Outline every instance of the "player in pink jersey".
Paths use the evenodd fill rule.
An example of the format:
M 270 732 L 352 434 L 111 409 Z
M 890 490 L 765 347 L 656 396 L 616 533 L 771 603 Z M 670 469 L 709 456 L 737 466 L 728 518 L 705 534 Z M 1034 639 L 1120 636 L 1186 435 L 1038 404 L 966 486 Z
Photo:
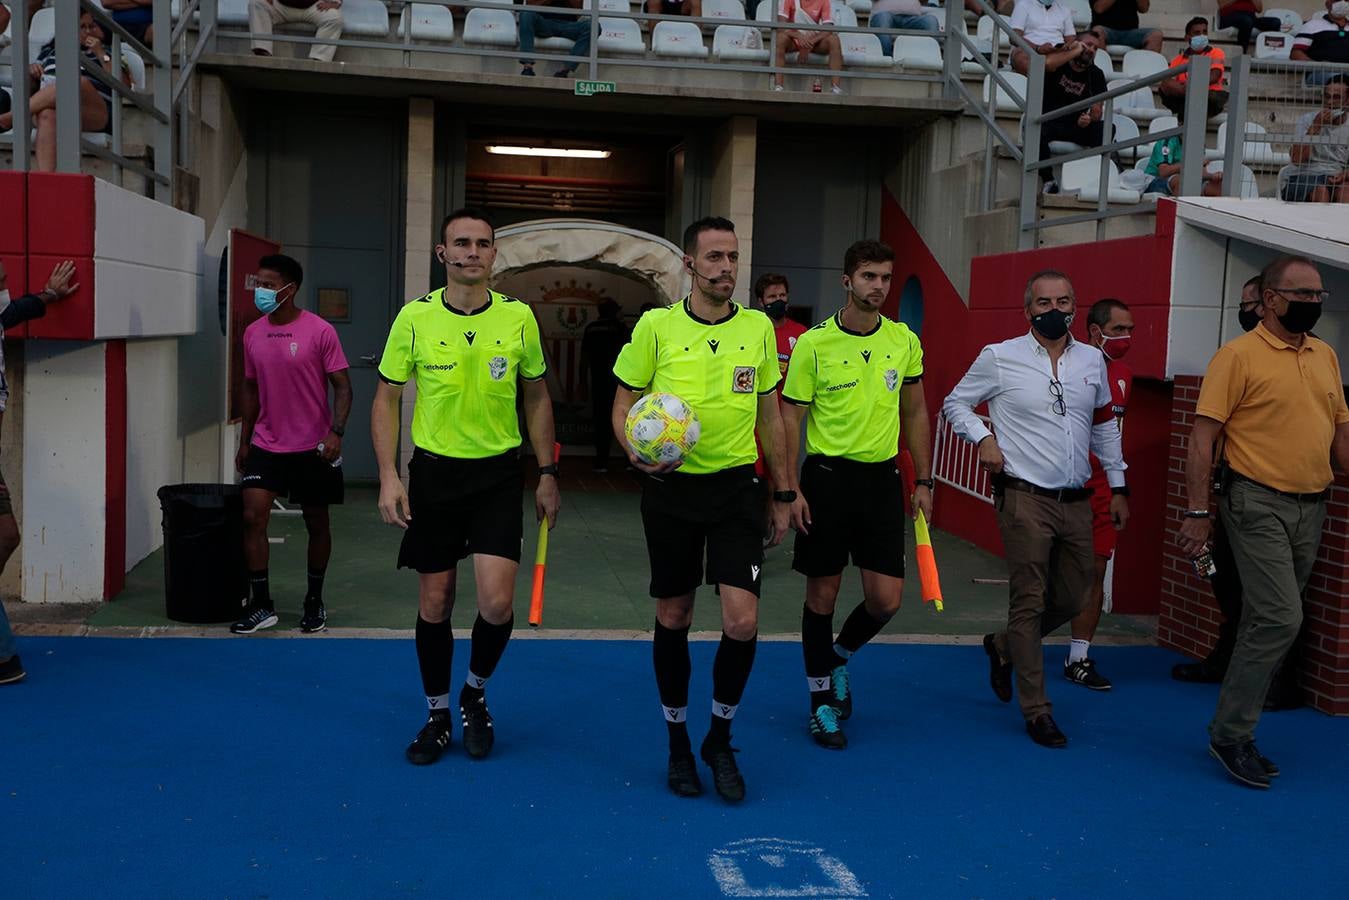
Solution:
M 244 362 L 243 419 L 235 467 L 242 473 L 244 508 L 244 551 L 249 571 L 251 603 L 246 616 L 230 628 L 234 633 L 249 634 L 278 623 L 269 589 L 267 528 L 274 500 L 283 493 L 300 506 L 308 532 L 308 584 L 300 627 L 305 634 L 321 631 L 327 626 L 321 590 L 332 546 L 328 506 L 343 502 L 343 482 L 340 464 L 343 434 L 353 400 L 348 365 L 335 330 L 323 319 L 294 305 L 304 275 L 298 262 L 284 255 L 263 257 L 256 276 L 255 303 L 264 316 L 248 326 L 244 334 Z M 327 399 L 330 384 L 334 393 L 331 410 Z

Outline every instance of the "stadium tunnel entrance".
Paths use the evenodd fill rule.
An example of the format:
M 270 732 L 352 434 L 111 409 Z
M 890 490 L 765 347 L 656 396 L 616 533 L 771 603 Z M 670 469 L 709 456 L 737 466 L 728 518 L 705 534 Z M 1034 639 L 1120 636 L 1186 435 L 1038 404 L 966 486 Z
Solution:
M 525 222 L 498 230 L 498 256 L 493 278 L 496 289 L 530 304 L 538 320 L 549 371 L 549 388 L 553 399 L 558 439 L 567 454 L 588 454 L 595 438 L 592 400 L 595 383 L 582 352 L 585 329 L 598 318 L 600 305 L 610 301 L 618 305 L 620 318 L 630 331 L 644 309 L 677 301 L 687 290 L 680 249 L 662 237 L 608 222 L 582 219 L 548 219 Z

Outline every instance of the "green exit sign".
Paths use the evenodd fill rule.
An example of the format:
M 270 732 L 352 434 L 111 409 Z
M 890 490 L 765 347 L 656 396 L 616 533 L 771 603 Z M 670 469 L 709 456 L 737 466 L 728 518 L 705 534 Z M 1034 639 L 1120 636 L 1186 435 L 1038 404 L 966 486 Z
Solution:
M 615 82 L 609 81 L 593 81 L 579 80 L 574 83 L 574 94 L 577 96 L 592 96 L 597 94 L 612 93 L 616 93 L 616 86 Z

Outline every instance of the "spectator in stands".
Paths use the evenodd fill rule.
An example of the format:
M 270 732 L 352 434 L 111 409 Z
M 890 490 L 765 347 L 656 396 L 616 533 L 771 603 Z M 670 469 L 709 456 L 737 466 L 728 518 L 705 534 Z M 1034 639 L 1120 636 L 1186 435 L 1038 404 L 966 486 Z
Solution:
M 317 38 L 333 41 L 341 36 L 343 29 L 342 0 L 249 0 L 250 30 L 256 35 L 270 35 L 275 24 L 301 23 L 315 26 Z M 309 58 L 321 62 L 331 62 L 335 56 L 336 46 L 328 43 L 310 44 Z M 255 38 L 252 43 L 253 54 L 269 57 L 272 53 L 272 41 Z
M 30 85 L 29 111 L 36 129 L 35 149 L 36 171 L 54 171 L 56 167 L 57 144 L 56 95 L 56 55 L 54 39 L 42 47 L 36 62 L 29 67 Z M 85 75 L 80 75 L 80 127 L 83 132 L 111 132 L 112 90 L 102 82 Z M 94 64 L 111 73 L 111 56 L 105 46 L 106 37 L 89 12 L 83 11 L 79 20 L 79 37 L 82 54 Z M 13 112 L 0 113 L 0 134 L 13 128 Z M 130 73 L 123 67 L 123 81 L 130 86 Z
M 1236 28 L 1237 32 L 1237 44 L 1245 51 L 1249 46 L 1253 34 L 1268 31 L 1276 32 L 1282 30 L 1282 21 L 1276 17 L 1261 16 L 1263 9 L 1263 0 L 1233 0 L 1226 2 L 1218 1 L 1218 29 Z
M 1123 45 L 1133 48 L 1161 52 L 1163 44 L 1163 32 L 1158 29 L 1140 27 L 1139 14 L 1149 12 L 1150 0 L 1092 0 L 1092 28 L 1103 28 L 1105 45 Z
M 1179 135 L 1157 141 L 1154 145 L 1151 156 L 1143 171 L 1154 179 L 1143 192 L 1166 196 L 1179 196 L 1181 192 L 1180 182 L 1183 163 L 1183 145 Z M 1210 172 L 1205 168 L 1202 174 L 1201 196 L 1222 196 L 1222 174 Z M 1183 108 L 1178 113 L 1179 122 L 1185 121 Z
M 1076 43 L 1079 50 L 1066 65 L 1046 74 L 1042 110 L 1048 112 L 1079 102 L 1089 97 L 1104 93 L 1107 89 L 1105 73 L 1093 63 L 1097 44 L 1095 36 L 1084 33 Z M 1068 141 L 1084 147 L 1098 147 L 1103 144 L 1104 130 L 1103 121 L 1104 103 L 1097 103 L 1075 115 L 1070 114 L 1041 124 L 1040 159 L 1047 159 L 1052 155 L 1049 148 L 1050 141 Z M 1057 193 L 1058 187 L 1049 168 L 1042 168 L 1040 172 L 1046 193 Z
M 8 28 L 11 18 L 11 13 L 4 3 L 0 3 L 0 47 L 4 44 L 3 32 Z
M 1047 74 L 1056 71 L 1084 52 L 1078 42 L 1071 11 L 1059 0 L 1047 3 L 1042 0 L 1017 0 L 1010 21 L 1011 28 L 1045 58 L 1045 67 Z M 1024 75 L 1029 71 L 1029 55 L 1020 48 L 1014 48 L 1011 55 L 1011 68 Z
M 1291 56 L 1292 60 L 1340 63 L 1349 63 L 1349 0 L 1326 0 L 1326 14 L 1316 16 L 1304 23 L 1294 40 Z M 1308 84 L 1325 84 L 1331 72 L 1308 72 L 1307 79 Z
M 71 284 L 75 269 L 73 261 L 64 261 L 55 266 L 43 290 L 38 294 L 27 294 L 11 299 L 5 268 L 0 263 L 0 337 L 4 328 L 13 327 L 25 321 L 45 315 L 47 304 L 65 298 L 79 289 L 79 283 Z M 13 633 L 4 608 L 0 604 L 0 685 L 18 683 L 27 674 L 18 655 Z M 20 534 L 14 514 L 9 490 L 0 476 L 0 572 L 20 544 Z M 3 375 L 4 365 L 3 350 L 0 346 L 0 416 L 3 416 L 9 395 L 8 384 Z
M 937 33 L 940 29 L 940 23 L 936 16 L 924 11 L 931 8 L 922 5 L 919 0 L 874 0 L 868 23 L 871 28 L 894 29 L 913 29 Z M 885 56 L 891 56 L 894 42 L 894 35 L 882 34 L 878 36 Z
M 1343 75 L 1334 75 L 1324 86 L 1321 110 L 1304 114 L 1297 122 L 1297 140 L 1290 148 L 1292 171 L 1282 187 L 1282 199 L 1294 202 L 1349 202 L 1349 111 L 1349 80 Z
M 110 13 L 113 20 L 148 47 L 153 45 L 153 29 L 152 0 L 101 0 L 104 9 Z
M 775 65 L 780 68 L 786 66 L 786 56 L 793 48 L 797 50 L 800 65 L 808 65 L 812 51 L 827 53 L 830 71 L 839 72 L 843 67 L 841 44 L 838 33 L 813 30 L 807 27 L 782 31 L 777 42 Z M 781 0 L 778 11 L 778 21 L 808 26 L 815 25 L 834 25 L 830 0 Z M 836 75 L 831 78 L 833 94 L 843 94 L 841 79 Z M 773 91 L 784 90 L 784 75 L 780 73 L 774 76 Z M 811 89 L 817 92 L 821 91 L 821 81 L 816 78 Z
M 534 50 L 536 38 L 560 37 L 574 41 L 569 55 L 583 57 L 589 55 L 591 40 L 591 23 L 589 18 L 579 19 L 575 13 L 541 12 L 526 10 L 519 13 L 519 44 L 521 52 L 528 53 Z M 528 6 L 582 9 L 583 0 L 525 0 Z M 580 63 L 565 63 L 553 74 L 557 77 L 570 77 Z M 532 59 L 521 59 L 522 70 L 520 75 L 535 76 Z
M 702 17 L 702 7 L 701 0 L 646 0 L 645 9 L 648 14 L 670 17 L 686 16 L 695 17 Z M 644 29 L 649 30 L 654 23 L 645 20 L 642 24 Z
M 1225 53 L 1209 41 L 1207 18 L 1195 17 L 1186 24 L 1185 35 L 1188 46 L 1170 62 L 1170 67 L 1175 67 L 1189 61 L 1196 56 L 1207 56 L 1211 61 L 1207 115 L 1211 119 L 1227 106 L 1229 94 L 1225 87 Z M 1159 83 L 1159 90 L 1163 104 L 1178 117 L 1185 104 L 1187 72 Z

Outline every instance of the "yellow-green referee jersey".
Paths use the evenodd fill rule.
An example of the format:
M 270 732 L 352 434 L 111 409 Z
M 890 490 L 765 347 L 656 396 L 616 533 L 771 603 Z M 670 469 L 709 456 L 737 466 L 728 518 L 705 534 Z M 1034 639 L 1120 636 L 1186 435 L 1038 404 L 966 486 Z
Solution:
M 897 455 L 900 428 L 899 386 L 919 381 L 924 371 L 921 343 L 906 325 L 881 317 L 876 328 L 866 335 L 847 330 L 838 313 L 798 337 L 782 391 L 782 400 L 808 408 L 807 453 L 870 462 L 890 461 Z
M 405 304 L 395 319 L 379 367 L 379 375 L 388 383 L 402 385 L 412 378 L 417 386 L 411 435 L 415 446 L 441 456 L 471 459 L 496 456 L 522 444 L 516 408 L 517 377 L 533 381 L 545 376 L 546 366 L 536 319 L 527 304 L 491 290 L 487 304 L 467 315 L 445 304 L 443 288 Z
M 630 342 L 622 350 L 614 366 L 614 375 L 627 389 L 637 392 L 668 392 L 680 397 L 697 413 L 701 424 L 701 437 L 678 471 L 691 474 L 707 474 L 755 462 L 757 455 L 755 442 L 758 396 L 773 391 L 781 379 L 772 322 L 763 312 L 729 303 L 730 316 L 714 324 L 695 316 L 687 297 L 682 303 L 647 311 L 638 321 Z

